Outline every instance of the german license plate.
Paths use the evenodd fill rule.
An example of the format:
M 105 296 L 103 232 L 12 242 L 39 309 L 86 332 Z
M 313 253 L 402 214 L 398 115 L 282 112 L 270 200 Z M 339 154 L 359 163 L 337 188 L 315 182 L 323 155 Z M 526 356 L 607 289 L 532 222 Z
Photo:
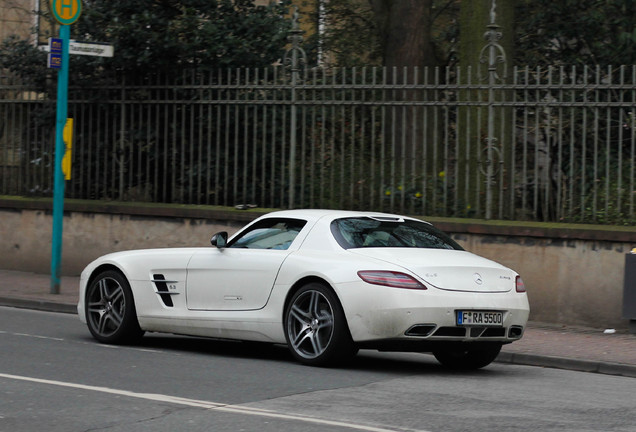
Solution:
M 503 312 L 487 311 L 458 310 L 457 313 L 457 325 L 468 325 L 491 326 L 503 326 Z

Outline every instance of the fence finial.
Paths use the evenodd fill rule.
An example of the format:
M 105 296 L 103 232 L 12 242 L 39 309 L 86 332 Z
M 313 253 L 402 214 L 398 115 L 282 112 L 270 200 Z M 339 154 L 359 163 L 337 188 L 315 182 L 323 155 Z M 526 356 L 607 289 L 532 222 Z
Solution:
M 292 74 L 297 74 L 302 66 L 306 65 L 307 61 L 306 54 L 303 48 L 301 47 L 303 30 L 300 29 L 298 7 L 294 5 L 294 11 L 292 14 L 292 28 L 289 33 L 288 39 L 292 46 L 286 51 L 283 60 L 283 65 L 290 68 Z
M 493 191 L 496 181 L 496 176 L 500 173 L 500 169 L 503 162 L 495 133 L 495 115 L 494 111 L 495 93 L 495 87 L 498 82 L 503 82 L 507 75 L 505 50 L 499 43 L 503 36 L 501 31 L 501 27 L 496 24 L 496 0 L 492 0 L 490 12 L 490 22 L 487 26 L 487 30 L 484 36 L 487 42 L 480 52 L 479 63 L 488 65 L 488 74 L 485 78 L 479 70 L 480 79 L 488 83 L 488 128 L 485 147 L 480 162 L 480 171 L 486 178 L 486 210 L 485 215 L 486 219 L 491 219 L 494 205 L 494 195 Z M 499 64 L 504 66 L 501 75 L 498 71 Z
M 507 76 L 507 62 L 505 50 L 499 43 L 503 36 L 500 26 L 496 24 L 496 0 L 492 0 L 490 14 L 490 22 L 487 26 L 487 30 L 484 34 L 484 38 L 487 42 L 480 52 L 479 63 L 488 65 L 488 76 L 482 76 L 480 71 L 480 80 L 485 81 L 494 78 L 495 81 L 503 81 Z M 503 65 L 502 73 L 498 72 L 498 65 Z
M 296 170 L 297 125 L 297 112 L 298 108 L 297 103 L 297 91 L 296 87 L 300 79 L 300 69 L 305 66 L 307 62 L 305 52 L 301 46 L 303 31 L 300 29 L 298 7 L 296 7 L 292 15 L 292 28 L 288 39 L 292 44 L 291 48 L 287 50 L 283 59 L 283 63 L 284 67 L 289 67 L 291 73 L 290 90 L 290 121 L 289 156 L 289 196 L 288 208 L 295 208 Z

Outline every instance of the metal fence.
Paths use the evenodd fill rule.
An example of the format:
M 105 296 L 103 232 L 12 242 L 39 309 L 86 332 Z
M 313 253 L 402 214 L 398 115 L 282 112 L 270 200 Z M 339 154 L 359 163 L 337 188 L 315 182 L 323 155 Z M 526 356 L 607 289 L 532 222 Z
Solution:
M 291 69 L 281 68 L 228 70 L 207 74 L 188 73 L 171 83 L 158 77 L 112 86 L 72 88 L 69 95 L 69 116 L 75 119 L 72 178 L 66 183 L 67 198 L 225 205 L 252 204 L 270 208 L 307 207 L 370 209 L 423 215 L 622 224 L 635 224 L 636 67 L 601 68 L 514 68 L 505 82 L 485 82 L 478 71 L 455 69 Z M 6 77 L 0 81 L 0 193 L 6 195 L 51 196 L 55 102 Z

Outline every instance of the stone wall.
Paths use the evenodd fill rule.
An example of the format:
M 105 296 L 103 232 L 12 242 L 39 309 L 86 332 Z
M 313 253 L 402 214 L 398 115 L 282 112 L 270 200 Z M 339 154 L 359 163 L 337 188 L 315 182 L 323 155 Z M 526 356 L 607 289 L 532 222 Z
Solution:
M 531 319 L 545 322 L 608 328 L 626 328 L 629 322 L 622 318 L 623 285 L 625 256 L 636 244 L 636 229 L 632 227 L 611 227 L 460 220 L 428 219 L 450 234 L 468 250 L 499 262 L 518 271 L 526 283 L 531 305 Z M 87 263 L 101 255 L 120 250 L 160 247 L 209 246 L 209 238 L 216 232 L 224 230 L 232 233 L 264 212 L 260 211 L 236 211 L 212 207 L 115 204 L 70 201 L 65 206 L 62 271 L 66 275 L 78 275 Z M 0 199 L 0 268 L 41 273 L 50 273 L 51 236 L 52 218 L 50 201 Z

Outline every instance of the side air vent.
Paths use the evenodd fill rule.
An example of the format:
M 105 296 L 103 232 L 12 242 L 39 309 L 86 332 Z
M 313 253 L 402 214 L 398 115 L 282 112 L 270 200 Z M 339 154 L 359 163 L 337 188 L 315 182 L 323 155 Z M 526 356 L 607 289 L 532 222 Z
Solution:
M 170 307 L 174 306 L 164 275 L 160 274 L 153 274 L 153 281 L 155 284 L 158 293 L 165 306 Z

